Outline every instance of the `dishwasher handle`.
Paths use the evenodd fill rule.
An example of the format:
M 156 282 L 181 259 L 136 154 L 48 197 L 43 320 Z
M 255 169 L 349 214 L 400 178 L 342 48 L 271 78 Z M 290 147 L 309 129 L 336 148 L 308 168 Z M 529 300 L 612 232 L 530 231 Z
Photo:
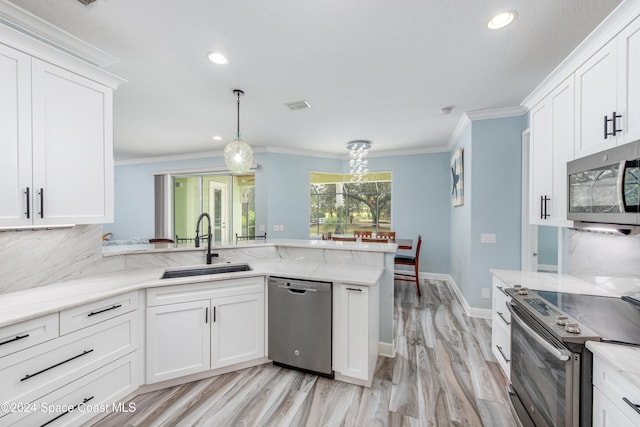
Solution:
M 277 285 L 279 289 L 280 288 L 287 289 L 290 293 L 295 294 L 302 295 L 306 293 L 307 291 L 312 292 L 317 292 L 317 289 L 309 288 L 298 288 L 292 287 L 288 285 Z

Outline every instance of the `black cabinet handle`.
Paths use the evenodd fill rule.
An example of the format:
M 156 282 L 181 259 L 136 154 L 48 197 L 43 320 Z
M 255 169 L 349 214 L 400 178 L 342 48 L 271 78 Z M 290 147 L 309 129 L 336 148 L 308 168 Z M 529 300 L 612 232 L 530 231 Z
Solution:
M 214 305 L 213 310 L 213 321 L 215 324 L 216 320 L 216 308 Z
M 608 136 L 613 134 L 608 132 L 608 122 L 612 120 L 608 118 L 609 117 L 605 115 L 604 118 L 604 139 L 608 139 Z
M 362 289 L 356 288 L 346 288 L 347 291 L 355 291 L 362 292 Z
M 209 307 L 206 307 L 205 310 L 205 323 L 208 323 L 208 315 Z
M 548 209 L 547 202 L 551 200 L 550 198 L 545 195 L 541 195 L 540 198 L 540 219 L 546 219 L 551 215 L 549 214 L 548 213 Z
M 502 286 L 496 286 L 497 289 L 501 291 L 504 295 L 509 296 L 506 292 Z
M 39 211 L 40 218 L 44 218 L 44 189 L 42 188 L 41 187 L 39 192 L 40 204 L 40 213 Z
M 623 397 L 623 401 L 633 409 L 639 414 L 640 414 L 640 405 L 636 404 L 635 404 L 625 397 Z
M 123 305 L 119 304 L 108 308 L 93 312 L 95 311 L 90 312 L 87 316 L 89 317 L 95 315 L 108 311 L 116 309 L 121 307 Z
M 496 347 L 498 350 L 501 356 L 502 356 L 506 363 L 510 363 L 510 361 L 505 355 L 501 346 L 496 345 Z
M 30 187 L 27 187 L 25 192 L 26 198 L 26 210 L 25 215 L 26 213 L 26 218 L 29 219 L 30 217 Z
M 25 338 L 29 337 L 29 334 L 24 334 L 26 335 L 19 335 L 12 339 L 10 339 L 6 341 L 0 342 L 0 345 L 2 345 L 17 341 Z
M 504 316 L 502 312 L 496 312 L 498 315 L 504 322 L 507 326 L 511 324 L 512 323 L 508 321 Z
M 56 364 L 44 369 L 33 374 L 28 374 L 20 380 L 21 382 L 27 380 L 36 376 L 52 369 L 59 366 L 74 360 L 85 355 L 90 353 L 94 351 L 93 349 L 89 350 L 86 350 L 82 353 L 78 355 L 72 357 Z
M 52 423 L 67 414 L 74 411 L 76 409 L 82 404 L 84 404 L 88 402 L 94 398 L 94 396 L 91 396 L 91 397 L 83 399 L 83 402 L 75 405 L 71 408 L 52 419 L 41 425 L 40 427 L 43 427 L 48 425 Z
M 614 111 L 612 114 L 612 131 L 613 129 L 612 135 L 615 136 L 617 135 L 615 134 L 622 132 L 622 129 L 618 129 L 616 123 L 618 118 L 620 118 L 623 116 L 618 114 Z
M 548 198 L 550 197 L 544 196 L 544 214 L 543 219 L 546 219 L 551 216 L 550 215 L 548 212 L 548 202 L 552 199 Z

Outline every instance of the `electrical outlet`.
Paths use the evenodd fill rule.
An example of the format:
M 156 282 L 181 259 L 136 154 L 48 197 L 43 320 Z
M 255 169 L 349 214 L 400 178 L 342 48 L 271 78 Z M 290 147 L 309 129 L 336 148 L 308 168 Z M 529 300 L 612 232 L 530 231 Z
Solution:
M 264 232 L 265 230 L 265 225 L 261 224 L 258 227 L 259 232 Z
M 279 231 L 279 225 L 273 225 L 273 231 L 275 232 Z
M 278 230 L 283 231 L 284 231 L 284 225 L 280 225 L 280 229 Z
M 482 298 L 485 299 L 489 299 L 490 297 L 490 289 L 488 288 L 482 288 Z
M 481 240 L 480 238 L 481 243 L 490 244 L 495 244 L 496 242 L 496 234 L 494 233 L 490 233 L 492 234 L 481 234 Z

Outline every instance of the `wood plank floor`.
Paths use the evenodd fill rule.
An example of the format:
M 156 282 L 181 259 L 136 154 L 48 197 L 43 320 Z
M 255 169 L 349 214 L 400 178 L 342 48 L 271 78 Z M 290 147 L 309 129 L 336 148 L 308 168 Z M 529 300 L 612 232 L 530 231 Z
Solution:
M 491 352 L 491 326 L 487 320 L 467 317 L 461 305 L 446 282 L 435 280 L 421 281 L 422 297 L 418 299 L 414 284 L 402 282 L 395 283 L 394 331 L 397 347 L 396 358 L 379 357 L 372 388 L 365 388 L 277 367 L 267 364 L 138 396 L 132 400 L 136 405 L 135 413 L 114 413 L 93 425 L 101 427 L 144 426 L 408 426 L 517 426 L 506 391 L 506 382 Z

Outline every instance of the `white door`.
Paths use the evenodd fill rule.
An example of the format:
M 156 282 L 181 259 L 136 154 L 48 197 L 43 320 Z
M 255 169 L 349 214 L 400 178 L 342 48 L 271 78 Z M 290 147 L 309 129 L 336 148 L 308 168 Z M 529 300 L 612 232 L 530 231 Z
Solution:
M 529 220 L 530 224 L 545 224 L 550 220 L 553 186 L 553 112 L 551 97 L 547 97 L 530 111 L 531 132 L 530 141 L 530 168 L 529 172 L 530 196 L 530 206 Z
M 333 367 L 335 371 L 350 377 L 364 380 L 368 379 L 369 334 L 368 313 L 369 307 L 369 288 L 365 286 L 359 286 L 339 284 L 334 284 L 334 290 L 333 325 L 341 325 L 333 330 Z
M 157 382 L 203 371 L 210 370 L 210 300 L 203 300 L 190 302 L 151 307 L 147 308 L 147 383 Z
M 243 295 L 212 299 L 211 358 L 211 365 L 213 369 L 263 357 L 265 356 L 265 336 L 264 293 L 254 293 Z
M 10 226 L 31 225 L 33 217 L 31 175 L 31 83 L 30 58 L 26 55 L 0 44 L 0 139 L 2 150 L 0 157 L 0 226 Z
M 213 241 L 228 241 L 230 237 L 228 234 L 228 230 L 227 226 L 228 222 L 228 184 L 214 181 L 209 181 L 209 209 L 208 211 L 212 220 L 212 225 Z
M 32 59 L 33 137 L 33 177 L 36 214 L 34 222 L 38 224 L 105 223 L 113 221 L 113 180 L 112 113 L 112 89 L 47 63 Z

